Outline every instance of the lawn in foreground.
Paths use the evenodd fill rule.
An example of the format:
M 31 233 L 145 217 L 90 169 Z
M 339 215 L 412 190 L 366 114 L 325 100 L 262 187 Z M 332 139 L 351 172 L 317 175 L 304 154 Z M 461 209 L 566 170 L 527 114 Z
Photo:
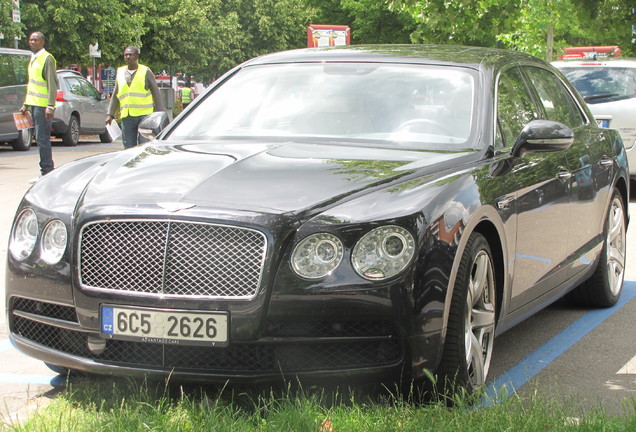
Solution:
M 636 431 L 636 401 L 626 401 L 624 416 L 610 416 L 599 410 L 588 411 L 582 416 L 575 414 L 581 410 L 573 403 L 552 401 L 533 396 L 528 399 L 512 396 L 486 407 L 478 407 L 466 398 L 455 398 L 452 409 L 442 402 L 419 403 L 390 391 L 374 391 L 366 393 L 325 388 L 290 386 L 283 389 L 264 389 L 229 387 L 202 388 L 131 380 L 84 378 L 71 380 L 67 386 L 49 405 L 37 410 L 27 421 L 0 425 L 1 431 L 54 431 L 58 432 L 97 431 L 129 432 L 134 431 L 183 431 L 334 432 L 362 431 L 366 432 L 479 431 Z

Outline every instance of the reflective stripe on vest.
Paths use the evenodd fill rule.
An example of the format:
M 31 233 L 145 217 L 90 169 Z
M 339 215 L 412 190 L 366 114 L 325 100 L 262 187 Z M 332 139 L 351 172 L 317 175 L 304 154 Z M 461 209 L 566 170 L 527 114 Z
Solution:
M 37 56 L 30 63 L 28 69 L 29 82 L 27 88 L 27 95 L 24 104 L 26 105 L 47 107 L 48 103 L 48 86 L 44 76 L 44 69 L 46 61 L 51 54 L 45 51 L 45 52 Z
M 192 101 L 191 96 L 192 91 L 190 88 L 186 87 L 184 87 L 181 92 L 182 92 L 182 103 L 189 103 Z
M 127 66 L 119 67 L 117 73 L 117 82 L 118 90 L 117 97 L 120 103 L 120 108 L 121 118 L 132 116 L 141 116 L 151 114 L 154 110 L 153 98 L 150 91 L 145 89 L 146 75 L 148 68 L 139 63 L 137 71 L 133 76 L 130 86 L 126 83 L 125 75 L 127 70 Z

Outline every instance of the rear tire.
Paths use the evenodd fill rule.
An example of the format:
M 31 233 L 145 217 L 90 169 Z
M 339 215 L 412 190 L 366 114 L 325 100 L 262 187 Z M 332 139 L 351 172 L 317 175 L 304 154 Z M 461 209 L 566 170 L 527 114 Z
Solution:
M 485 384 L 491 361 L 494 343 L 496 316 L 496 294 L 495 275 L 492 254 L 488 243 L 484 236 L 476 232 L 471 234 L 459 266 L 451 302 L 447 332 L 440 367 L 437 372 L 437 387 L 444 397 L 465 389 L 469 394 L 480 388 Z
M 62 135 L 62 141 L 65 146 L 77 146 L 79 142 L 80 128 L 80 124 L 78 119 L 75 115 L 71 115 L 69 122 L 68 128 L 65 134 Z
M 597 267 L 591 277 L 567 295 L 566 299 L 572 303 L 589 307 L 611 307 L 619 300 L 622 290 L 626 260 L 626 218 L 625 209 L 622 197 L 619 192 L 615 189 L 606 216 L 604 231 L 605 238 L 600 258 Z
M 10 143 L 12 148 L 17 151 L 28 151 L 30 148 L 32 143 L 34 131 L 31 127 L 27 129 L 23 129 L 18 131 L 18 138 Z

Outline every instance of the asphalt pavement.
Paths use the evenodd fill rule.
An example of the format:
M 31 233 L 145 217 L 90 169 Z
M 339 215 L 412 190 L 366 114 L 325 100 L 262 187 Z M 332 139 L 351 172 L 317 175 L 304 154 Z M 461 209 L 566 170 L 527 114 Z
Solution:
M 9 146 L 0 146 L 0 220 L 0 401 L 0 424 L 17 422 L 27 417 L 34 409 L 48 403 L 50 397 L 65 387 L 64 379 L 53 372 L 42 362 L 31 358 L 16 350 L 8 340 L 4 290 L 5 276 L 5 265 L 10 227 L 16 210 L 22 197 L 31 185 L 30 180 L 39 177 L 39 156 L 36 145 L 26 152 L 16 152 Z M 124 145 L 119 141 L 103 145 L 97 136 L 81 137 L 80 145 L 76 147 L 64 147 L 58 139 L 53 141 L 53 159 L 57 167 L 74 160 L 91 155 L 122 150 Z

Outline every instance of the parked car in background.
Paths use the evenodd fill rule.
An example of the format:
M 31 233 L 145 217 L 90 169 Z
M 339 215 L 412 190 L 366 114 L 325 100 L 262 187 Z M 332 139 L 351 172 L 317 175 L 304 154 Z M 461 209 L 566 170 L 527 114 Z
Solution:
M 551 63 L 560 70 L 576 88 L 587 103 L 599 126 L 618 130 L 626 148 L 629 161 L 631 178 L 636 179 L 636 59 L 616 59 L 606 58 L 608 59 L 568 60 Z
M 26 129 L 18 130 L 15 125 L 13 113 L 18 112 L 22 106 L 26 95 L 26 88 L 28 80 L 28 65 L 31 55 L 31 51 L 6 48 L 0 48 L 0 143 L 6 143 L 12 146 L 14 150 L 19 150 L 24 151 L 30 148 L 33 136 L 33 129 Z
M 99 135 L 101 142 L 106 143 L 113 141 L 106 128 L 105 120 L 109 103 L 108 95 L 100 92 L 85 78 L 79 72 L 64 69 L 57 71 L 59 86 L 57 97 L 55 115 L 52 125 L 52 135 L 61 138 L 64 145 L 73 146 L 78 144 L 80 135 Z
M 139 131 L 156 140 L 133 149 L 90 157 L 64 165 L 36 182 L 21 201 L 11 230 L 5 286 L 9 333 L 14 346 L 60 371 L 77 370 L 103 374 L 144 375 L 189 381 L 246 382 L 360 377 L 421 382 L 433 371 L 444 391 L 459 386 L 473 391 L 486 383 L 496 336 L 561 297 L 592 308 L 615 305 L 623 289 L 630 181 L 625 149 L 617 130 L 599 128 L 581 97 L 559 71 L 539 59 L 519 52 L 447 45 L 381 45 L 314 48 L 265 55 L 238 66 L 215 82 L 169 125 L 166 112 L 154 112 L 141 123 Z

